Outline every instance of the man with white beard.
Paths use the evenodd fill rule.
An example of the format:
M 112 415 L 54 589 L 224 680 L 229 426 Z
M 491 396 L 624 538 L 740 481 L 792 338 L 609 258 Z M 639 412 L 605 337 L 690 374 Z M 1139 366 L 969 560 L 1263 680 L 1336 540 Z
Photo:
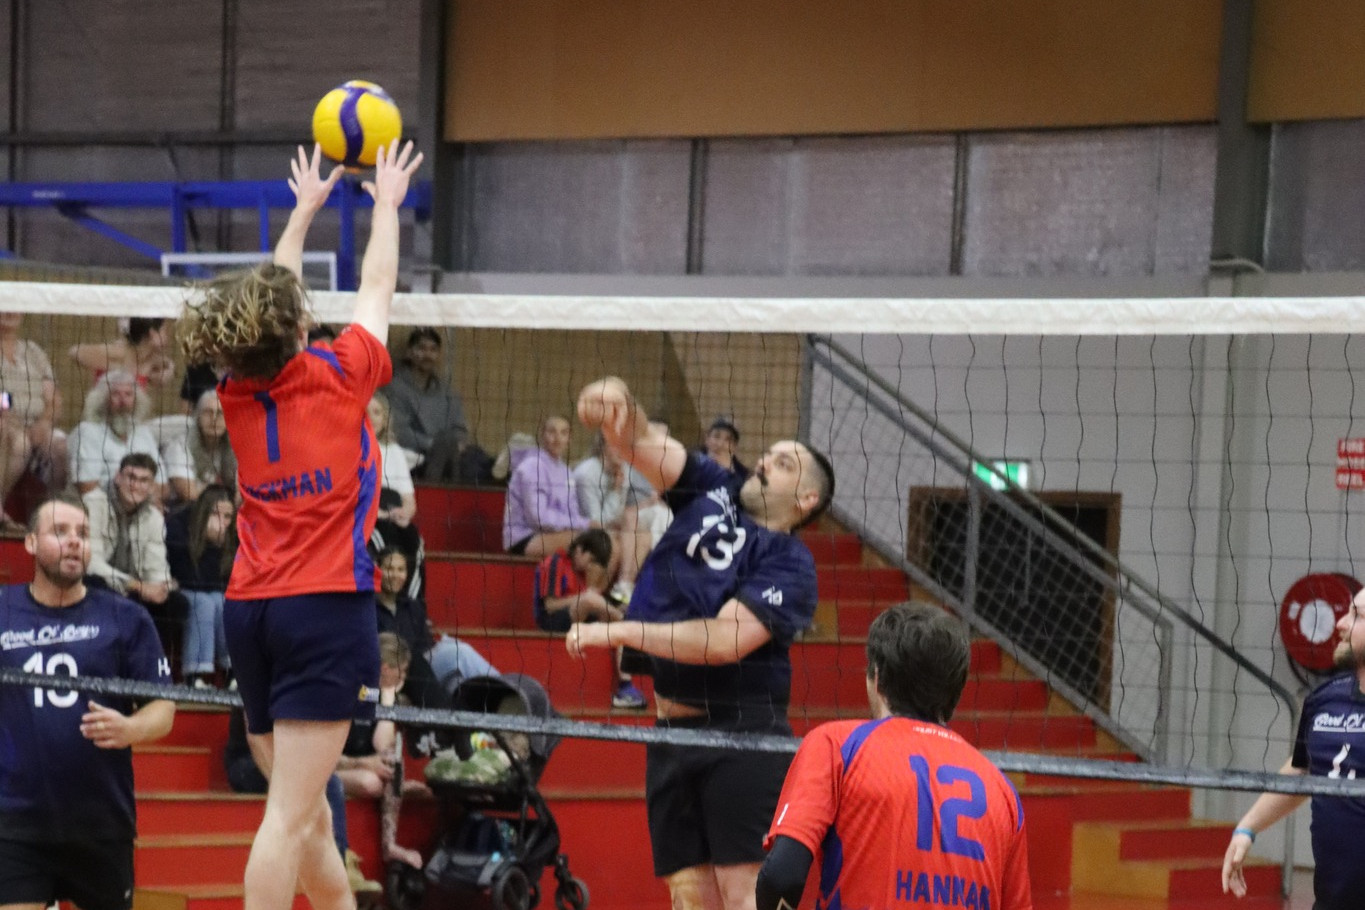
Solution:
M 149 402 L 131 374 L 121 370 L 113 370 L 100 377 L 87 395 L 81 421 L 68 439 L 71 477 L 81 495 L 108 485 L 124 456 L 134 452 L 147 453 L 156 463 L 155 481 L 159 492 L 164 494 L 166 478 L 156 438 L 150 430 L 138 423 L 149 409 Z

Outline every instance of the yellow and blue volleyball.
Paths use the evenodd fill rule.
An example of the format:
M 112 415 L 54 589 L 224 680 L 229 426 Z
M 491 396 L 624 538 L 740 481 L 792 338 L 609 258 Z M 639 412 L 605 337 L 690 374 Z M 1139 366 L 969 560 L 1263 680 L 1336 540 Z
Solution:
M 328 92 L 316 106 L 313 117 L 313 134 L 324 155 L 349 167 L 367 167 L 375 165 L 377 148 L 387 145 L 402 134 L 401 114 L 393 99 L 378 85 L 368 81 L 352 80 Z

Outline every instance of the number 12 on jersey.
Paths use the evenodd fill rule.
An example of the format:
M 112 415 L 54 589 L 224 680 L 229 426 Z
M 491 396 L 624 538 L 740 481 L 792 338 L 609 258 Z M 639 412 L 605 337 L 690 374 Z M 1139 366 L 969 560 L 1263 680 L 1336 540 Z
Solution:
M 985 853 L 981 843 L 958 832 L 961 819 L 973 820 L 982 818 L 987 811 L 986 790 L 981 778 L 971 769 L 953 765 L 943 765 L 938 767 L 934 776 L 939 784 L 949 786 L 965 782 L 969 789 L 969 796 L 944 799 L 940 805 L 935 806 L 931 780 L 931 769 L 927 758 L 921 755 L 910 755 L 909 761 L 917 781 L 916 847 L 924 852 L 932 850 L 936 814 L 939 828 L 939 847 L 943 852 L 978 860 L 984 859 Z

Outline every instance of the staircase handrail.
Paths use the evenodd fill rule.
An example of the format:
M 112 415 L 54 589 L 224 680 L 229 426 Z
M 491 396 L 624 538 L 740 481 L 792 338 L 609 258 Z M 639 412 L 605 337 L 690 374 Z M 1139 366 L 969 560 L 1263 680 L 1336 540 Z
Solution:
M 997 502 L 1015 518 L 1063 548 L 1079 549 L 1115 574 L 1107 574 L 1088 560 L 1078 560 L 1082 568 L 1100 574 L 1101 584 L 1116 584 L 1119 577 L 1157 603 L 1160 609 L 1140 599 L 1133 599 L 1132 605 L 1155 624 L 1163 621 L 1162 610 L 1264 685 L 1269 692 L 1284 704 L 1292 724 L 1297 716 L 1297 702 L 1288 689 L 1244 656 L 1231 644 L 1185 609 L 1160 592 L 1111 553 L 1080 532 L 1060 514 L 991 466 L 990 470 L 1007 485 L 1011 496 L 999 497 Z M 946 459 L 973 484 L 989 491 L 989 486 L 972 474 L 972 462 L 990 466 L 990 460 L 975 453 L 967 442 L 938 422 L 934 416 L 907 399 L 885 379 L 870 370 L 849 351 L 828 336 L 812 334 L 806 337 L 808 351 L 814 361 L 821 362 L 852 389 L 857 389 L 860 382 L 872 385 L 924 424 L 933 428 L 932 436 L 906 422 L 903 416 L 867 396 L 867 401 L 911 436 Z M 1051 525 L 1069 529 L 1068 541 L 1041 525 L 1034 515 L 1043 515 Z M 821 346 L 841 358 L 844 364 L 838 363 L 832 355 L 821 351 Z M 947 440 L 955 451 L 945 451 L 942 440 Z

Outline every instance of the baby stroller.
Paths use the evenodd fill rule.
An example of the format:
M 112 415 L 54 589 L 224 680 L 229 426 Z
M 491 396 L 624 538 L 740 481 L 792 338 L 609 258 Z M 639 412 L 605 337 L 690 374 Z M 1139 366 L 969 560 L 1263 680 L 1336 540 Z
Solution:
M 561 853 L 558 826 L 536 785 L 559 738 L 545 734 L 526 734 L 456 729 L 454 753 L 439 753 L 427 768 L 427 783 L 440 802 L 443 830 L 423 871 L 404 866 L 392 866 L 385 886 L 390 906 L 398 910 L 443 910 L 484 906 L 493 910 L 529 910 L 540 903 L 540 878 L 546 866 L 553 865 L 556 882 L 554 898 L 557 910 L 586 910 L 590 899 L 586 884 L 570 874 L 567 857 Z M 500 676 L 471 677 L 461 681 L 452 696 L 453 710 L 496 714 L 517 714 L 544 717 L 555 716 L 544 688 L 535 680 L 519 673 Z

